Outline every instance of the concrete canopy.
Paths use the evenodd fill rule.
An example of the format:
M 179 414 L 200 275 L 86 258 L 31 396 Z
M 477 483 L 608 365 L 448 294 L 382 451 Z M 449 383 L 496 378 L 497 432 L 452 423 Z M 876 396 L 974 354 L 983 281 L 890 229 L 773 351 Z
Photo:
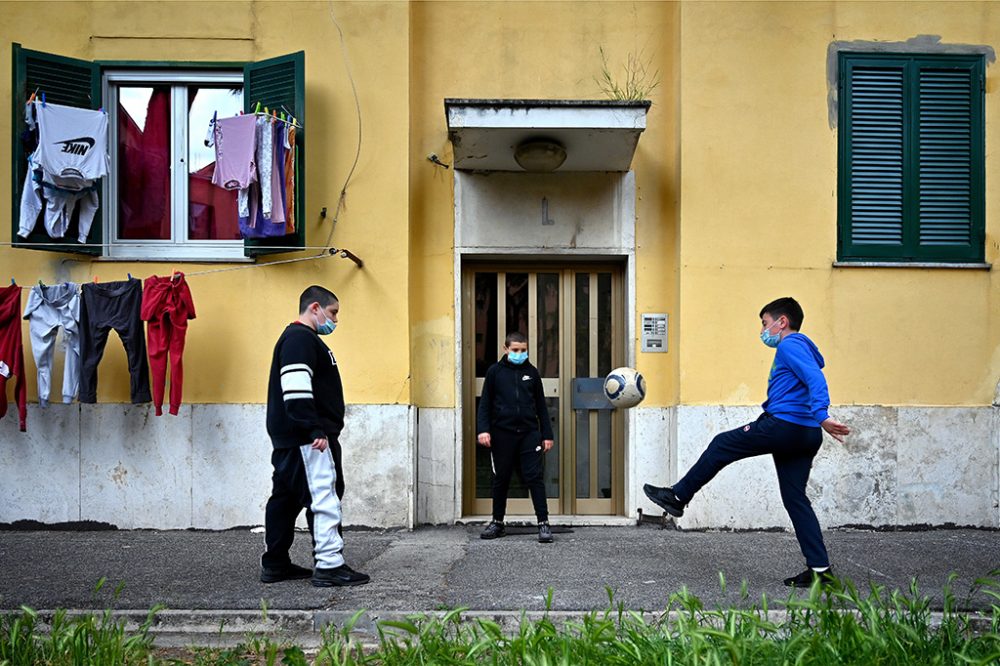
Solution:
M 555 141 L 565 149 L 566 159 L 555 171 L 628 171 L 641 133 L 645 128 L 650 101 L 473 99 L 455 99 L 447 98 L 445 107 L 450 139 L 454 148 L 454 167 L 459 170 L 525 172 L 514 158 L 515 148 L 525 142 L 541 140 Z

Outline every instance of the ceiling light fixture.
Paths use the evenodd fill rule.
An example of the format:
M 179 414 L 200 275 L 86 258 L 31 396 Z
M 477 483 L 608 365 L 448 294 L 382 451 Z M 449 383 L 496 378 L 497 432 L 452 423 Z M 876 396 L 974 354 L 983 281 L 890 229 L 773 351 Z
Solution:
M 531 172 L 550 172 L 559 168 L 565 161 L 567 156 L 565 148 L 557 141 L 545 138 L 537 138 L 524 141 L 517 145 L 514 151 L 514 158 L 518 165 L 526 171 Z

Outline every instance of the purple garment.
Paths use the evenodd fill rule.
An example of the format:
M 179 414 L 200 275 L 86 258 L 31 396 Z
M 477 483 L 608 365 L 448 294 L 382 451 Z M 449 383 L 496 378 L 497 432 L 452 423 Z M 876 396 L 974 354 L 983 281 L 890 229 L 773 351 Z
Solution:
M 257 239 L 285 236 L 285 222 L 276 223 L 271 219 L 264 218 L 261 196 L 260 186 L 257 182 L 251 185 L 249 196 L 249 218 L 239 218 L 239 222 L 241 234 L 245 239 Z M 250 226 L 250 220 L 256 220 L 255 225 Z
M 219 119 L 214 122 L 214 134 L 216 162 L 212 180 L 213 185 L 229 190 L 245 189 L 257 178 L 254 158 L 255 144 L 255 116 L 249 114 Z
M 239 216 L 239 226 L 242 237 L 246 239 L 256 239 L 281 237 L 286 235 L 285 225 L 284 190 L 283 170 L 284 166 L 284 143 L 281 132 L 267 131 L 273 129 L 265 118 L 257 133 L 259 159 L 267 159 L 267 153 L 271 152 L 268 166 L 261 163 L 260 167 L 271 166 L 270 170 L 262 167 L 257 179 L 265 181 L 252 183 L 249 188 L 248 195 L 248 217 Z M 266 218 L 264 208 L 266 203 L 262 198 L 269 200 L 271 205 L 271 216 Z M 267 141 L 266 135 L 270 135 L 270 139 L 262 150 L 261 141 Z M 263 187 L 268 188 L 266 193 L 269 197 L 264 197 Z M 280 161 L 278 157 L 279 146 L 282 152 Z

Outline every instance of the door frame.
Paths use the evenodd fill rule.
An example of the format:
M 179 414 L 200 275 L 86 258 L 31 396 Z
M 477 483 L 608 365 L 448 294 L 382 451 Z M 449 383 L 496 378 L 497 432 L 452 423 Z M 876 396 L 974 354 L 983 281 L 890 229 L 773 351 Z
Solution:
M 440 507 L 449 506 L 452 520 L 463 519 L 464 447 L 464 420 L 476 416 L 465 414 L 462 397 L 463 383 L 463 317 L 462 270 L 465 263 L 474 261 L 531 259 L 534 263 L 553 261 L 613 262 L 622 263 L 624 283 L 624 313 L 625 365 L 636 367 L 637 308 L 636 291 L 636 211 L 637 189 L 635 174 L 631 171 L 603 175 L 616 181 L 608 197 L 609 205 L 605 212 L 595 212 L 586 206 L 577 206 L 577 225 L 601 225 L 607 232 L 581 242 L 577 240 L 554 242 L 538 234 L 551 219 L 542 220 L 541 227 L 500 208 L 483 208 L 476 201 L 484 196 L 489 201 L 506 189 L 494 182 L 498 177 L 457 170 L 453 173 L 454 197 L 454 243 L 451 281 L 453 289 L 451 319 L 454 348 L 453 365 L 455 372 L 452 407 L 441 410 L 449 414 L 431 418 L 422 426 L 417 458 L 423 456 L 444 468 L 443 472 L 451 478 L 450 488 L 433 485 L 422 487 L 428 503 Z M 640 501 L 641 473 L 631 462 L 636 454 L 636 409 L 626 410 L 622 459 L 624 504 L 622 515 L 633 515 Z M 574 175 L 522 174 L 522 178 L 574 179 Z M 488 238 L 474 229 L 509 230 L 514 233 L 504 235 L 488 234 Z M 449 451 L 445 454 L 431 441 L 448 442 Z M 566 205 L 573 206 L 572 199 L 565 199 Z M 564 202 L 558 197 L 552 203 Z
M 605 499 L 576 498 L 575 452 L 571 453 L 576 444 L 576 427 L 570 387 L 576 355 L 576 308 L 567 301 L 575 291 L 574 280 L 575 270 L 591 273 L 592 286 L 598 272 L 611 272 L 612 318 L 620 323 L 612 336 L 612 368 L 634 363 L 634 347 L 629 304 L 633 288 L 628 277 L 631 264 L 626 257 L 575 258 L 562 256 L 541 262 L 534 256 L 508 256 L 501 259 L 466 257 L 456 274 L 461 299 L 456 314 L 459 329 L 457 402 L 460 416 L 455 425 L 460 463 L 457 467 L 460 515 L 489 515 L 488 500 L 475 497 L 475 457 L 465 455 L 475 435 L 475 385 L 464 381 L 465 371 L 474 365 L 475 348 L 473 274 L 477 272 L 495 272 L 558 273 L 560 277 L 560 378 L 561 386 L 558 430 L 560 437 L 560 497 L 547 499 L 550 515 L 623 516 L 628 505 L 627 456 L 626 443 L 631 425 L 630 410 L 612 410 L 611 472 L 613 487 L 619 488 L 610 499 L 610 513 Z M 595 459 L 597 440 L 597 411 L 589 412 L 591 439 L 591 460 Z M 595 363 L 597 327 L 591 327 L 590 340 L 591 366 Z M 597 289 L 590 288 L 591 309 L 596 309 Z M 591 487 L 596 485 L 596 467 L 591 466 Z M 516 501 L 530 505 L 530 500 L 510 498 L 507 506 Z M 533 512 L 513 510 L 507 513 L 519 515 Z M 497 337 L 500 345 L 504 334 L 498 330 Z M 534 300 L 534 293 L 529 291 L 529 302 Z M 529 315 L 529 321 L 538 321 Z

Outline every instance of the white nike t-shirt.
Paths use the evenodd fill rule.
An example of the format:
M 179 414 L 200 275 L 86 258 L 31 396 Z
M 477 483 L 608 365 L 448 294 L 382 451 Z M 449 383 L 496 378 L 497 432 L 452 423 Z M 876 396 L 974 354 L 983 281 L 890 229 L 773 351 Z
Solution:
M 65 181 L 93 181 L 107 174 L 109 165 L 108 146 L 108 118 L 105 112 L 47 103 L 44 107 L 40 101 L 35 101 L 35 108 L 39 124 L 39 161 L 44 171 L 57 179 Z

